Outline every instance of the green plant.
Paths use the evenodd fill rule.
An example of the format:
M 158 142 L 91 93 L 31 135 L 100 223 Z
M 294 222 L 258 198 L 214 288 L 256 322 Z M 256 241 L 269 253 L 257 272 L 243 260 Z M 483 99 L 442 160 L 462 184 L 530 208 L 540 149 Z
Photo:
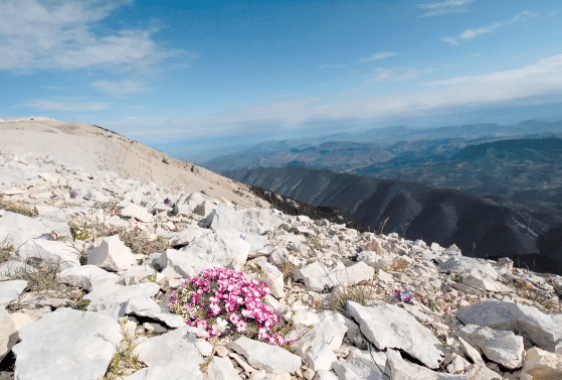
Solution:
M 118 350 L 111 359 L 108 370 L 103 379 L 105 380 L 114 379 L 114 375 L 115 377 L 127 375 L 125 369 L 132 369 L 133 371 L 137 371 L 148 366 L 143 362 L 138 360 L 138 355 L 131 356 L 133 351 L 137 346 L 134 342 L 134 337 L 129 336 L 125 329 L 125 326 L 129 319 L 124 319 L 120 324 L 123 337 L 124 348 L 120 346 Z
M 282 273 L 285 280 L 287 280 L 291 275 L 294 265 L 293 263 L 288 260 L 283 260 L 278 267 L 278 268 Z
M 84 224 L 81 224 L 81 225 L 69 228 L 74 241 L 79 240 L 83 241 L 89 239 L 93 237 L 93 230 Z

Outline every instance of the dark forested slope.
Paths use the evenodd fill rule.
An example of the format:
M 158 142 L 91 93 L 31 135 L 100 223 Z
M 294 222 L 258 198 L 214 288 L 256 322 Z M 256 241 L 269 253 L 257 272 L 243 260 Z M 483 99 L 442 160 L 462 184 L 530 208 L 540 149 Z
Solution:
M 549 205 L 515 203 L 504 198 L 488 199 L 459 190 L 435 188 L 410 181 L 384 179 L 314 170 L 298 167 L 283 168 L 262 168 L 229 172 L 225 174 L 238 181 L 270 190 L 313 206 L 329 206 L 348 213 L 356 220 L 378 231 L 386 220 L 385 233 L 396 232 L 410 240 L 421 239 L 429 244 L 435 242 L 446 247 L 454 243 L 460 247 L 464 255 L 476 257 L 495 259 L 507 256 L 536 271 L 562 274 L 562 253 L 557 245 L 561 235 L 556 228 L 562 224 L 562 209 L 557 210 Z

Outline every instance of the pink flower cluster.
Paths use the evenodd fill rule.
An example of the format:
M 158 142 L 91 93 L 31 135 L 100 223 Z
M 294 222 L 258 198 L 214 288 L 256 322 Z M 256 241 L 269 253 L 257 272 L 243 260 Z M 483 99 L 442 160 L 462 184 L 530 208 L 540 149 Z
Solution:
M 188 325 L 200 328 L 209 332 L 210 338 L 235 332 L 253 334 L 260 340 L 265 341 L 273 345 L 283 346 L 293 342 L 286 340 L 281 334 L 273 333 L 271 329 L 281 321 L 277 312 L 269 305 L 262 302 L 264 296 L 272 294 L 266 283 L 258 280 L 248 280 L 242 272 L 229 269 L 216 267 L 204 270 L 196 277 L 192 277 L 186 280 L 183 285 L 173 291 L 168 306 L 174 312 L 185 317 Z

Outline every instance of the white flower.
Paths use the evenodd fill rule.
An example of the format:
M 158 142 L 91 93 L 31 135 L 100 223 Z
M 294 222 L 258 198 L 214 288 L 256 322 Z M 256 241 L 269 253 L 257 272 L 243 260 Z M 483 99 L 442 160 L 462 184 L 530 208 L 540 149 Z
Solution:
M 216 322 L 220 331 L 225 330 L 228 324 L 228 322 L 222 318 L 220 317 L 218 318 L 217 318 Z

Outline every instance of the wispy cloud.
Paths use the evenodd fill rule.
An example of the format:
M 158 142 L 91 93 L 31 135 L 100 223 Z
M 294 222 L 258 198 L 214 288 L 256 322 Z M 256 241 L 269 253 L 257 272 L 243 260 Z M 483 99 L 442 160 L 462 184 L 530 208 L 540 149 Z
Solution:
M 419 4 L 418 6 L 426 12 L 417 17 L 430 17 L 444 15 L 448 14 L 463 13 L 468 12 L 468 5 L 474 2 L 474 0 L 447 0 L 445 1 Z
M 344 94 L 332 101 L 317 97 L 302 98 L 259 105 L 248 106 L 198 118 L 145 120 L 136 121 L 122 120 L 111 125 L 132 138 L 148 138 L 161 141 L 203 137 L 210 134 L 217 136 L 258 133 L 266 128 L 271 131 L 280 130 L 295 130 L 308 128 L 312 125 L 334 125 L 348 121 L 358 122 L 386 120 L 397 117 L 414 117 L 430 113 L 445 112 L 465 106 L 485 106 L 507 104 L 514 102 L 524 103 L 530 99 L 543 99 L 545 103 L 562 97 L 562 54 L 539 60 L 532 64 L 514 70 L 500 71 L 478 76 L 467 76 L 426 83 L 426 90 L 415 93 L 349 99 L 348 95 Z M 402 74 L 406 77 L 414 74 Z
M 372 79 L 378 81 L 402 81 L 416 79 L 421 75 L 425 73 L 433 72 L 435 70 L 429 69 L 425 70 L 411 69 L 397 69 L 393 68 L 389 69 L 381 68 L 376 68 L 372 70 L 378 75 Z
M 368 57 L 362 58 L 358 60 L 359 63 L 363 63 L 372 61 L 376 61 L 388 58 L 395 57 L 401 55 L 401 53 L 397 52 L 379 52 L 381 53 L 376 53 Z
M 92 86 L 102 92 L 110 94 L 117 96 L 125 95 L 129 94 L 142 93 L 147 91 L 147 87 L 144 81 L 138 80 L 129 80 L 115 81 L 99 80 L 91 83 Z
M 49 111 L 78 112 L 84 112 L 97 111 L 107 109 L 111 106 L 107 103 L 101 102 L 83 102 L 78 99 L 72 99 L 60 98 L 57 100 L 34 100 L 29 103 L 24 105 L 26 106 L 34 108 L 38 110 Z
M 3 55 L 0 61 L 0 71 L 5 70 L 23 74 L 44 70 L 106 69 L 123 72 L 124 71 L 145 70 L 168 58 L 180 56 L 186 52 L 178 49 L 163 49 L 152 37 L 158 30 L 154 25 L 143 29 L 124 29 L 108 35 L 97 35 L 94 30 L 94 25 L 109 16 L 115 9 L 132 3 L 128 0 L 86 2 L 75 0 L 50 1 L 28 0 L 16 0 L 3 3 L 0 9 L 0 28 L 0 51 L 11 52 Z
M 470 28 L 465 30 L 455 37 L 445 37 L 440 40 L 453 46 L 460 45 L 461 41 L 465 41 L 470 40 L 478 36 L 492 33 L 498 29 L 518 22 L 522 22 L 527 20 L 532 17 L 536 17 L 538 15 L 526 10 L 521 12 L 508 21 L 502 22 L 495 22 L 487 26 L 480 28 Z

